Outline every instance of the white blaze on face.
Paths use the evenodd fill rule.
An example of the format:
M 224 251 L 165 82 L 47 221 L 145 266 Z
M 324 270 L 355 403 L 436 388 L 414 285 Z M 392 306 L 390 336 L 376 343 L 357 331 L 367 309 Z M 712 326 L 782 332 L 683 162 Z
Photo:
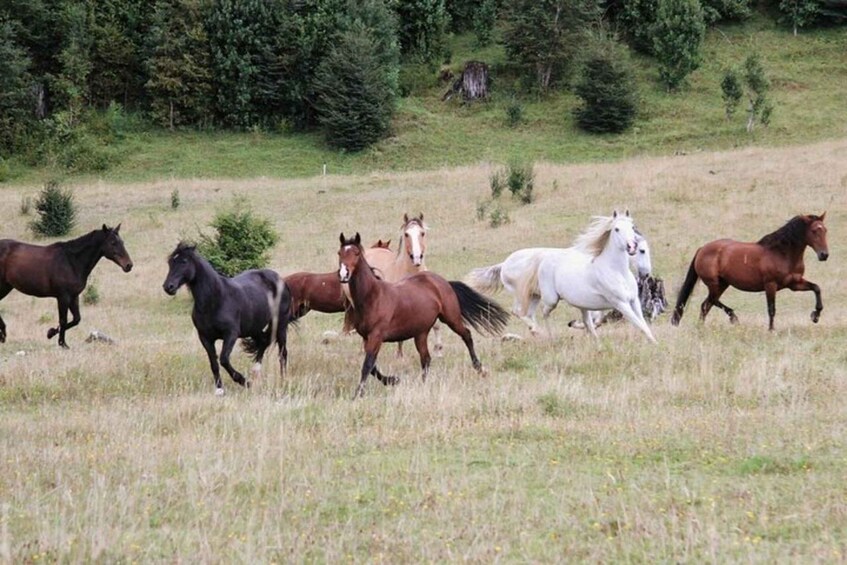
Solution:
M 646 239 L 636 233 L 637 248 L 637 252 L 635 256 L 635 262 L 639 276 L 644 277 L 651 275 L 652 271 L 651 258 L 648 244 Z
M 346 265 L 342 262 L 340 262 L 339 269 L 339 278 L 342 282 L 346 282 L 350 277 L 350 273 Z M 347 252 L 352 247 L 348 245 L 342 249 L 342 254 Z
M 422 244 L 423 230 L 419 225 L 415 224 L 409 228 L 406 232 L 407 237 L 411 247 L 410 254 L 410 258 L 415 266 L 420 266 L 423 261 L 423 248 Z

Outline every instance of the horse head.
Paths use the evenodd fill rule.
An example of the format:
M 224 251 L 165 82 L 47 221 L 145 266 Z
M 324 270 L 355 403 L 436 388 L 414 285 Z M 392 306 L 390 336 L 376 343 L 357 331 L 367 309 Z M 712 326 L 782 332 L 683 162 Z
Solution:
M 639 278 L 646 278 L 652 274 L 652 266 L 650 248 L 646 238 L 636 229 L 636 236 L 637 252 L 634 258 Z
M 827 234 L 827 229 L 824 223 L 826 211 L 819 216 L 812 215 L 806 216 L 807 229 L 806 232 L 806 245 L 810 246 L 816 252 L 819 261 L 826 261 L 829 255 L 828 251 Z
M 362 259 L 363 253 L 360 234 L 357 232 L 352 239 L 346 239 L 343 233 L 340 234 L 340 248 L 338 252 L 339 260 L 339 269 L 338 273 L 340 282 L 347 283 L 358 266 L 360 260 Z
M 423 219 L 422 213 L 417 217 L 409 218 L 407 214 L 404 214 L 404 222 L 402 227 L 403 243 L 406 252 L 415 267 L 423 264 L 426 247 L 425 238 L 427 227 Z
M 110 228 L 103 224 L 102 229 L 105 236 L 101 249 L 104 257 L 112 261 L 122 268 L 124 272 L 130 272 L 133 267 L 133 263 L 128 253 L 125 248 L 124 243 L 119 234 L 121 223 L 114 228 Z
M 169 295 L 173 296 L 183 284 L 191 283 L 194 279 L 196 274 L 196 267 L 194 259 L 195 255 L 195 246 L 181 241 L 168 259 L 168 264 L 169 270 L 163 285 L 164 291 Z
M 635 230 L 633 220 L 628 209 L 623 214 L 619 214 L 616 209 L 612 216 L 612 225 L 610 235 L 613 243 L 619 249 L 625 250 L 631 257 L 637 254 L 637 243 Z

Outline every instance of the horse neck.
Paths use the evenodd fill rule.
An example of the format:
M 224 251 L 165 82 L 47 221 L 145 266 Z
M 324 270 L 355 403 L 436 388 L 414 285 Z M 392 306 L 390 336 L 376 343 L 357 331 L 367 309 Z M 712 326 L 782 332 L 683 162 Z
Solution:
M 194 299 L 196 310 L 203 311 L 216 308 L 220 301 L 222 282 L 222 276 L 214 270 L 210 263 L 203 258 L 195 255 L 193 260 L 195 265 L 195 275 L 193 279 L 187 283 Z
M 376 276 L 373 270 L 362 255 L 357 266 L 350 279 L 349 284 L 350 293 L 356 307 L 360 307 L 360 305 L 368 303 L 367 297 L 379 291 L 379 283 L 381 282 Z
M 105 236 L 101 230 L 96 230 L 79 238 L 66 242 L 59 243 L 71 267 L 81 280 L 85 281 L 103 256 L 102 250 L 102 246 Z
M 618 271 L 622 271 L 629 272 L 629 256 L 625 251 L 615 248 L 611 236 L 602 252 L 596 256 L 593 262 L 596 266 Z

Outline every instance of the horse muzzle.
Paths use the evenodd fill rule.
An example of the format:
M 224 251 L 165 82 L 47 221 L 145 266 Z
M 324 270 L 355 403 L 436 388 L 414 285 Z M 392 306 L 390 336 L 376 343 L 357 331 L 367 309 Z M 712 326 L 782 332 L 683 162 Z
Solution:
M 125 273 L 129 273 L 133 268 L 133 266 L 134 266 L 132 262 L 128 262 L 128 263 L 122 266 L 122 268 Z
M 819 261 L 827 261 L 829 255 L 828 251 L 821 251 L 817 253 L 817 254 Z
M 167 294 L 171 296 L 175 295 L 179 287 L 171 283 L 166 283 L 164 284 L 163 285 L 163 289 Z

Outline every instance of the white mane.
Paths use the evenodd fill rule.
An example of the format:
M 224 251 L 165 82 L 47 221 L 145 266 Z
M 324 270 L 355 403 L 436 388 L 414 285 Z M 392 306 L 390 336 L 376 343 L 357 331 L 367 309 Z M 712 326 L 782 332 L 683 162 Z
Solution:
M 609 216 L 593 216 L 587 229 L 577 237 L 572 247 L 594 257 L 600 255 L 607 244 L 609 236 L 616 218 Z

